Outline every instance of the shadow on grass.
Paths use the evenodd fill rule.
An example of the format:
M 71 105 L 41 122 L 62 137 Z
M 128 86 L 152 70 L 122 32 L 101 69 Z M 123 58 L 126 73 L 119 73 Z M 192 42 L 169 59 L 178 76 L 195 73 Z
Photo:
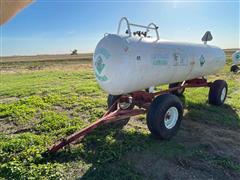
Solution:
M 195 103 L 190 101 L 186 101 L 185 97 L 183 96 L 181 97 L 180 98 L 183 103 L 184 107 L 184 108 L 188 110 L 184 117 L 185 118 L 200 122 L 208 123 L 211 124 L 213 123 L 217 125 L 225 125 L 229 126 L 233 128 L 239 128 L 240 126 L 240 118 L 237 112 L 231 106 L 227 104 L 223 104 L 222 106 L 218 106 L 210 105 L 207 101 L 202 103 Z
M 92 165 L 88 169 L 86 173 L 78 179 L 140 179 L 140 174 L 133 170 L 126 160 L 125 162 L 122 158 L 125 153 L 130 151 L 133 152 L 137 152 L 145 150 L 149 147 L 152 142 L 156 141 L 147 134 L 135 130 L 131 131 L 127 131 L 113 128 L 107 128 L 101 127 L 93 132 L 79 143 L 77 147 L 71 148 L 71 150 L 63 150 L 45 159 L 43 163 L 49 162 L 53 162 L 66 163 L 76 161 L 81 161 L 87 164 Z

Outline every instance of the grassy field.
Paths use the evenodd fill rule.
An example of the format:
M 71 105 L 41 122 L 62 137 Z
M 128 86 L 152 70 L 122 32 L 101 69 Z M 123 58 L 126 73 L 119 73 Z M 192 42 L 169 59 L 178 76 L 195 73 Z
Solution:
M 228 96 L 225 105 L 218 107 L 207 104 L 208 88 L 187 89 L 182 100 L 185 109 L 182 125 L 177 135 L 170 141 L 160 141 L 151 137 L 146 125 L 145 116 L 140 116 L 131 119 L 128 125 L 122 129 L 118 129 L 101 127 L 81 141 L 74 144 L 51 157 L 42 157 L 42 153 L 57 140 L 86 126 L 103 115 L 106 109 L 106 100 L 107 94 L 100 89 L 95 81 L 90 61 L 86 58 L 74 59 L 65 58 L 60 61 L 45 59 L 45 61 L 29 60 L 20 62 L 3 60 L 1 64 L 0 109 L 0 177 L 4 179 L 121 179 L 239 179 L 240 173 L 240 74 L 233 74 L 229 72 L 230 64 L 215 76 L 210 76 L 209 80 L 222 79 L 227 80 L 229 87 Z

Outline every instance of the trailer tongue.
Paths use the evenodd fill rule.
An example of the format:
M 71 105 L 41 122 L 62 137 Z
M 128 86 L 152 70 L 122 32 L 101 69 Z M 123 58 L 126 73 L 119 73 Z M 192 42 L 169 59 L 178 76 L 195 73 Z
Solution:
M 65 146 L 66 146 L 73 142 L 77 140 L 81 140 L 83 138 L 88 134 L 98 127 L 104 124 L 109 123 L 120 120 L 120 119 L 138 115 L 146 112 L 147 111 L 142 109 L 128 110 L 124 110 L 118 109 L 112 112 L 108 111 L 104 116 L 88 126 L 81 130 L 63 139 L 55 144 L 51 147 L 49 148 L 48 152 L 50 153 L 54 153 Z

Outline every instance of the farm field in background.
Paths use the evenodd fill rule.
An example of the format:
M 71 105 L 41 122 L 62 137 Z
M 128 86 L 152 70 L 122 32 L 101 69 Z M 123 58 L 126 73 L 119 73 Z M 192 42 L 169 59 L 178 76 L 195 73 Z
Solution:
M 86 126 L 101 117 L 106 109 L 106 100 L 107 94 L 100 89 L 93 74 L 91 62 L 91 54 L 73 56 L 65 55 L 25 57 L 3 57 L 0 66 L 1 71 L 0 100 L 0 178 L 21 179 L 27 178 L 56 179 L 60 178 L 67 179 L 171 179 L 235 179 L 240 178 L 240 74 L 229 73 L 232 50 L 227 51 L 228 65 L 216 75 L 209 76 L 209 80 L 222 79 L 227 81 L 229 90 L 225 105 L 218 107 L 207 104 L 208 88 L 199 88 L 187 89 L 181 99 L 184 105 L 184 117 L 178 134 L 170 141 L 162 141 L 154 139 L 150 134 L 147 128 L 145 116 L 139 116 L 131 119 L 127 126 L 122 129 L 111 128 L 104 126 L 96 130 L 80 142 L 76 142 L 67 149 L 61 151 L 50 157 L 42 157 L 41 154 L 54 142 Z

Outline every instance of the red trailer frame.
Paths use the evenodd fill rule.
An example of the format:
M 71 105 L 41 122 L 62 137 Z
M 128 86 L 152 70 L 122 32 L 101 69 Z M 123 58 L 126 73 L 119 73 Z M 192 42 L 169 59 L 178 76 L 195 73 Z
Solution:
M 47 153 L 54 153 L 61 149 L 62 148 L 77 140 L 81 140 L 83 138 L 92 131 L 101 125 L 104 124 L 120 120 L 126 118 L 146 113 L 152 101 L 155 97 L 160 95 L 162 94 L 169 93 L 176 90 L 184 88 L 205 87 L 210 87 L 212 83 L 207 81 L 205 78 L 197 78 L 199 79 L 194 79 L 185 81 L 179 86 L 165 90 L 159 91 L 160 92 L 151 93 L 144 91 L 138 91 L 131 93 L 127 95 L 123 95 L 116 101 L 114 103 L 104 115 L 99 119 L 93 123 L 81 130 L 67 137 L 56 143 L 48 149 Z M 129 101 L 129 97 L 131 97 L 132 104 L 139 108 L 131 109 L 125 109 L 125 110 L 118 107 L 117 110 L 113 110 L 115 109 L 117 104 L 121 102 L 127 102 Z

